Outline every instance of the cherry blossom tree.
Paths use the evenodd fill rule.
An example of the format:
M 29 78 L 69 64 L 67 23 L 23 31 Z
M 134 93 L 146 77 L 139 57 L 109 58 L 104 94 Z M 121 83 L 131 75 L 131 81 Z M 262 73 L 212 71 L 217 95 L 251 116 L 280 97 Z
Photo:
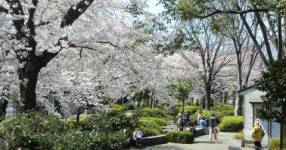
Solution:
M 63 50 L 68 51 L 72 48 L 79 50 L 81 55 L 83 50 L 101 51 L 97 47 L 104 45 L 111 46 L 116 49 L 124 43 L 120 38 L 129 34 L 127 29 L 125 35 L 115 36 L 116 32 L 108 35 L 104 32 L 111 30 L 116 31 L 117 26 L 113 26 L 118 23 L 118 19 L 114 18 L 123 18 L 124 13 L 119 13 L 119 15 L 115 15 L 119 12 L 123 12 L 128 5 L 128 1 L 116 1 L 112 0 L 106 1 L 82 0 L 71 0 L 59 1 L 53 0 L 47 1 L 29 0 L 25 1 L 13 0 L 2 0 L 0 3 L 1 23 L 1 42 L 7 41 L 9 43 L 5 45 L 1 45 L 6 52 L 13 53 L 18 61 L 17 71 L 19 79 L 19 84 L 21 96 L 21 100 L 24 105 L 24 110 L 36 109 L 36 88 L 39 74 L 42 69 Z M 119 41 L 117 45 L 112 42 Z M 128 20 L 119 20 L 123 22 Z M 110 39 L 114 41 L 107 41 Z

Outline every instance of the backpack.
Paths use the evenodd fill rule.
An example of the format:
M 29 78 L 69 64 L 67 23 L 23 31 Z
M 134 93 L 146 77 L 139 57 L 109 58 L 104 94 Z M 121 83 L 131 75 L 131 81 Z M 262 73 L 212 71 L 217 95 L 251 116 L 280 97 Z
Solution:
M 212 127 L 212 128 L 217 126 L 218 122 L 217 124 L 217 118 L 213 116 L 211 116 L 210 121 L 210 127 Z

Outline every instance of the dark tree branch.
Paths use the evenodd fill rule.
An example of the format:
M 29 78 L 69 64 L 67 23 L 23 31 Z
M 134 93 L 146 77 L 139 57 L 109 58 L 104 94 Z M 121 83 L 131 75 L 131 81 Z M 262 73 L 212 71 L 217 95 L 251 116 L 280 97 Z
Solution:
M 34 25 L 36 27 L 38 27 L 50 24 L 52 22 L 46 21 L 42 22 L 39 23 Z
M 70 42 L 69 47 L 74 48 L 87 49 L 88 50 L 97 51 L 101 52 L 97 49 L 89 46 L 79 45 L 72 43 L 71 44 Z
M 9 4 L 10 8 L 12 11 L 11 13 L 17 15 L 24 15 L 23 9 L 21 4 L 20 0 L 7 0 L 5 1 Z
M 258 51 L 263 62 L 266 66 L 269 66 L 269 64 L 265 56 L 262 51 L 262 49 L 258 43 L 258 41 L 257 41 L 255 36 L 252 31 L 244 15 L 242 14 L 240 14 L 240 18 L 241 18 L 246 29 L 255 45 L 258 49 Z M 238 5 L 235 6 L 239 9 L 240 9 L 240 6 Z
M 267 34 L 268 30 L 267 32 L 267 28 L 266 26 L 262 20 L 262 19 L 259 13 L 257 12 L 255 12 L 255 16 L 257 17 L 257 20 L 260 26 L 261 31 L 263 36 L 266 48 L 267 54 L 268 54 L 268 58 L 270 62 L 271 63 L 272 63 L 274 59 L 273 58 L 271 48 Z
M 119 49 L 119 46 L 115 44 L 108 41 L 95 41 L 98 43 L 103 44 L 107 44 L 112 46 L 116 49 Z
M 62 28 L 73 24 L 75 20 L 77 20 L 87 9 L 92 3 L 95 0 L 81 0 L 75 7 L 74 5 L 70 7 L 70 8 L 64 16 L 61 23 L 60 27 Z
M 34 54 L 36 50 L 36 47 L 37 43 L 35 39 L 36 32 L 35 31 L 34 17 L 36 9 L 38 2 L 38 0 L 33 0 L 32 2 L 34 6 L 35 7 L 31 7 L 28 11 L 29 13 L 29 17 L 27 23 L 27 27 L 28 27 L 30 32 L 28 38 L 29 45 L 32 49 L 32 53 Z
M 9 10 L 2 6 L 0 6 L 0 13 L 5 12 L 3 13 L 8 13 L 9 11 Z
M 202 19 L 210 17 L 221 14 L 239 14 L 241 15 L 249 13 L 258 12 L 267 12 L 270 10 L 267 8 L 260 8 L 258 9 L 239 10 L 217 10 L 217 9 L 214 11 L 204 15 L 195 15 L 194 18 L 200 18 Z
M 278 15 L 278 19 L 277 17 L 278 21 L 278 59 L 282 59 L 283 55 L 283 46 L 282 31 L 282 17 L 279 13 Z

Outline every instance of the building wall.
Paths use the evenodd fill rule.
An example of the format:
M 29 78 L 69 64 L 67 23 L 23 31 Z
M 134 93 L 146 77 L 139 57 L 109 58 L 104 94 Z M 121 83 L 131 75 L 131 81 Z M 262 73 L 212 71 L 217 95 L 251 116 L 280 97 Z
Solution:
M 249 141 L 252 140 L 251 131 L 253 127 L 254 116 L 253 111 L 254 111 L 252 102 L 256 101 L 259 102 L 261 98 L 260 98 L 263 94 L 263 93 L 255 89 L 250 89 L 242 93 L 243 97 L 244 95 L 244 130 L 245 140 Z
M 249 141 L 252 140 L 251 132 L 253 127 L 254 121 L 256 118 L 256 110 L 261 109 L 262 105 L 261 104 L 262 100 L 261 97 L 264 93 L 257 90 L 253 88 L 254 89 L 250 89 L 242 93 L 242 94 L 244 97 L 244 130 L 245 140 Z M 262 142 L 263 145 L 267 145 L 268 141 L 268 139 L 270 136 L 268 132 L 269 126 L 269 125 L 268 121 L 262 120 L 261 121 L 261 125 L 265 133 L 265 135 Z M 276 123 L 277 122 L 272 122 L 271 125 L 272 130 L 271 128 L 272 137 L 279 137 L 280 135 L 280 124 Z

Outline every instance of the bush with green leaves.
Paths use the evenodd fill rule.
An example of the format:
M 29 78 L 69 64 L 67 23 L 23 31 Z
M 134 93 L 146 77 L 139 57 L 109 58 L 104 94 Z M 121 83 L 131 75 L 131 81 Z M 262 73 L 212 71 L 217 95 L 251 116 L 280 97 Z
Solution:
M 144 137 L 158 135 L 165 133 L 163 131 L 158 124 L 154 121 L 142 119 L 140 119 L 139 122 L 139 128 L 143 131 L 143 135 Z
M 168 125 L 168 121 L 167 120 L 162 118 L 148 117 L 141 117 L 140 120 L 149 121 L 149 122 L 153 122 L 159 126 L 167 126 Z
M 90 116 L 86 118 L 86 124 L 78 128 L 75 126 L 66 126 L 66 123 L 56 116 L 48 116 L 38 112 L 29 112 L 31 113 L 26 113 L 6 119 L 0 123 L 0 149 L 6 150 L 7 149 L 55 149 L 59 150 L 92 149 L 100 150 L 105 149 L 120 149 L 128 143 L 128 139 L 138 124 L 136 115 L 128 116 L 124 113 L 111 113 L 103 112 Z
M 146 107 L 140 110 L 140 116 L 143 117 L 152 117 L 163 118 L 167 118 L 169 117 L 166 110 L 159 108 L 155 107 L 157 108 L 152 108 Z
M 213 112 L 217 117 L 220 122 L 221 120 L 224 116 L 230 116 L 234 115 L 234 105 L 221 103 L 217 103 L 211 108 L 211 112 Z
M 128 110 L 128 106 L 127 105 L 119 104 L 112 104 L 111 106 L 111 110 L 114 111 L 124 111 Z
M 191 106 L 193 107 L 189 108 L 193 110 L 197 108 L 197 112 L 193 113 L 192 112 L 191 119 L 193 120 L 197 120 L 198 115 L 199 113 L 208 120 L 209 119 L 211 114 L 214 113 L 217 117 L 220 123 L 222 119 L 225 116 L 232 116 L 234 113 L 234 106 L 229 104 L 217 103 L 210 109 L 212 110 L 201 110 L 200 107 L 196 106 Z
M 280 150 L 280 138 L 271 138 L 267 146 L 270 150 Z
M 211 115 L 211 112 L 207 110 L 200 110 L 202 111 L 198 111 L 192 115 L 191 116 L 192 121 L 193 120 L 197 120 L 197 118 L 199 114 L 200 113 L 205 119 L 209 119 Z
M 219 125 L 220 130 L 223 132 L 237 132 L 243 129 L 244 123 L 244 118 L 241 116 L 225 116 L 224 118 L 223 116 L 221 123 Z
M 86 124 L 86 120 L 87 116 L 84 115 L 80 115 L 79 120 L 78 122 L 75 117 L 71 117 L 66 119 L 65 121 L 65 125 L 70 128 L 79 128 L 79 127 L 83 128 Z
M 190 105 L 191 106 L 186 106 L 184 107 L 184 111 L 190 113 L 188 114 L 193 114 L 199 111 L 202 111 L 202 108 L 198 106 Z M 176 108 L 176 112 L 179 113 L 179 112 L 183 112 L 183 106 L 180 106 Z
M 92 115 L 86 119 L 87 124 L 86 125 L 83 130 L 88 131 L 100 131 L 104 133 L 110 133 L 121 130 L 125 130 L 126 133 L 131 135 L 131 134 L 138 125 L 138 114 L 135 112 L 133 112 L 132 116 L 128 116 L 125 112 L 120 113 L 118 112 L 113 112 L 113 111 L 108 113 L 104 112 L 97 114 Z
M 25 148 L 29 149 L 33 148 L 40 149 L 52 149 L 55 144 L 56 139 L 58 139 L 61 134 L 66 131 L 65 127 L 64 122 L 59 119 L 58 117 L 54 116 L 46 116 L 41 113 L 31 112 L 7 119 L 0 123 L 0 129 L 1 149 L 10 149 Z
M 212 112 L 215 113 L 218 118 L 223 118 L 225 116 L 233 116 L 234 114 L 234 105 L 222 103 L 216 103 L 211 109 Z
M 244 134 L 242 129 L 240 132 L 236 133 L 233 137 L 233 139 L 242 140 L 244 140 Z
M 106 133 L 99 132 L 93 131 L 72 130 L 71 130 L 70 130 L 64 134 L 59 140 L 58 144 L 56 146 L 57 149 L 64 150 L 76 150 L 81 149 L 94 150 L 115 149 L 120 149 L 127 143 L 126 138 L 126 133 L 123 132 L 125 131 L 118 131 L 111 133 L 110 132 Z
M 168 142 L 179 143 L 193 143 L 194 141 L 194 137 L 191 132 L 181 131 L 177 131 L 179 132 L 169 132 L 166 134 L 166 138 Z

